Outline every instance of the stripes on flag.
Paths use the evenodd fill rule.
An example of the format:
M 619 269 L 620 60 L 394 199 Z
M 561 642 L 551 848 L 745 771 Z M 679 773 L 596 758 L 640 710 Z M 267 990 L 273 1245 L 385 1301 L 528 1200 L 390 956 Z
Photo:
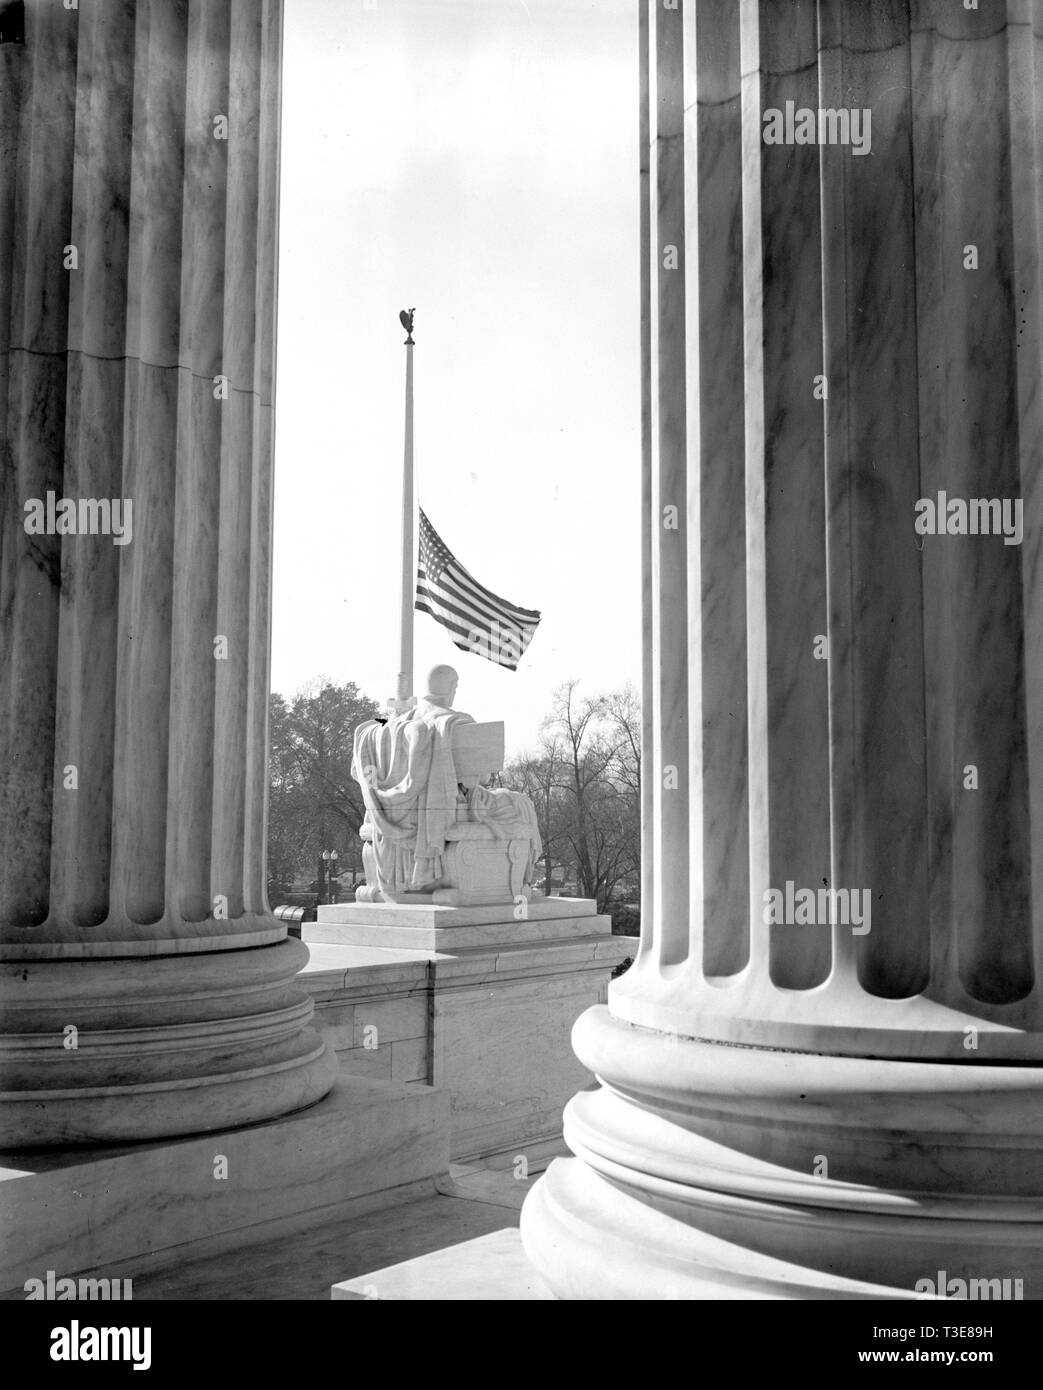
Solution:
M 541 613 L 511 604 L 480 585 L 456 559 L 435 531 L 421 507 L 420 512 L 419 556 L 415 608 L 431 616 L 448 630 L 455 646 L 515 670 L 541 619 Z

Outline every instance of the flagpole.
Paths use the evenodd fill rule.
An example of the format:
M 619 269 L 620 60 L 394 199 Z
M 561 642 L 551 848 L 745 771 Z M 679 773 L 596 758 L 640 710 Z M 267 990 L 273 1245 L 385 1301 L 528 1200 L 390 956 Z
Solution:
M 414 594 L 416 578 L 414 555 L 414 525 L 415 503 L 413 406 L 413 323 L 414 309 L 400 313 L 400 320 L 407 331 L 406 348 L 405 425 L 403 465 L 400 594 L 400 655 L 395 706 L 400 712 L 413 704 Z

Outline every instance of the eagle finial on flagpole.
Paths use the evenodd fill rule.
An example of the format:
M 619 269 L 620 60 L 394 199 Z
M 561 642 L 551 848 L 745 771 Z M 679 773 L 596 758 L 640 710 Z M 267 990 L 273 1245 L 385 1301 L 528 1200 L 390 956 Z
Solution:
M 412 336 L 415 308 L 410 309 L 400 311 L 399 317 L 401 324 L 408 334 L 404 344 L 410 346 L 415 344 Z

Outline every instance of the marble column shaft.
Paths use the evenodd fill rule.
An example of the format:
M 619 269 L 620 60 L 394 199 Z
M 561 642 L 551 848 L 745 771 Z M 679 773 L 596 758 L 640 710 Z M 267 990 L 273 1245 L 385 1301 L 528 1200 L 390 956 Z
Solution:
M 5 1144 L 151 1136 L 268 1117 L 318 1098 L 330 1085 L 330 1066 L 293 979 L 307 953 L 269 913 L 264 882 L 281 0 L 115 0 L 75 9 L 29 0 L 24 45 L 0 47 L 0 154 L 0 418 L 4 419 L 0 512 L 0 924 L 8 1018 Z M 132 508 L 130 540 L 118 546 L 108 534 L 26 534 L 26 501 L 55 498 L 122 500 Z M 66 1024 L 79 1029 L 78 1049 L 61 1047 Z M 177 1040 L 192 1037 L 190 1059 L 179 1055 Z
M 523 1210 L 525 1247 L 558 1294 L 568 1297 L 908 1298 L 923 1276 L 1017 1277 L 1030 1298 L 1043 1292 L 1043 2 L 982 0 L 976 10 L 936 0 L 647 0 L 641 23 L 645 416 L 646 762 L 646 891 L 638 959 L 575 1028 L 575 1051 L 603 1084 L 568 1107 L 565 1135 L 577 1159 L 555 1162 Z M 918 534 L 918 500 L 939 495 L 1021 503 L 1021 543 L 993 535 Z M 869 921 L 768 922 L 767 895 L 791 886 L 869 894 Z M 869 149 L 817 138 L 819 111 L 869 112 Z M 811 143 L 765 141 L 765 112 L 814 112 Z
M 613 988 L 615 1014 L 740 1042 L 773 1026 L 775 1041 L 839 1051 L 915 1056 L 959 1057 L 967 1025 L 979 1029 L 978 1058 L 1043 1058 L 1043 837 L 1043 772 L 1043 517 L 1040 510 L 1040 13 L 1038 5 L 822 4 L 653 6 L 651 377 L 651 598 L 658 625 L 651 647 L 655 805 L 650 848 L 660 882 L 637 968 Z M 916 501 L 942 491 L 951 497 L 1023 499 L 1025 536 L 1019 547 L 997 537 L 916 535 Z M 764 892 L 787 884 L 870 891 L 871 931 L 857 935 L 842 925 L 764 925 Z M 764 110 L 866 107 L 872 114 L 872 154 L 860 157 L 844 145 L 765 145 Z M 968 244 L 978 247 L 978 269 L 963 268 Z M 683 521 L 671 529 L 663 508 L 673 504 Z M 977 768 L 978 789 L 963 786 L 969 765 Z

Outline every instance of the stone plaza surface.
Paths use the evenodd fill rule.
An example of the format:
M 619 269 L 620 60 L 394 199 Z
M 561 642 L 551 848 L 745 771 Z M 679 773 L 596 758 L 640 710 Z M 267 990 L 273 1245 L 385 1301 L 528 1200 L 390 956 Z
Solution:
M 526 1257 L 517 1230 L 509 1227 L 480 1237 L 334 1285 L 330 1293 L 333 1300 L 434 1301 L 543 1301 L 555 1298 Z

